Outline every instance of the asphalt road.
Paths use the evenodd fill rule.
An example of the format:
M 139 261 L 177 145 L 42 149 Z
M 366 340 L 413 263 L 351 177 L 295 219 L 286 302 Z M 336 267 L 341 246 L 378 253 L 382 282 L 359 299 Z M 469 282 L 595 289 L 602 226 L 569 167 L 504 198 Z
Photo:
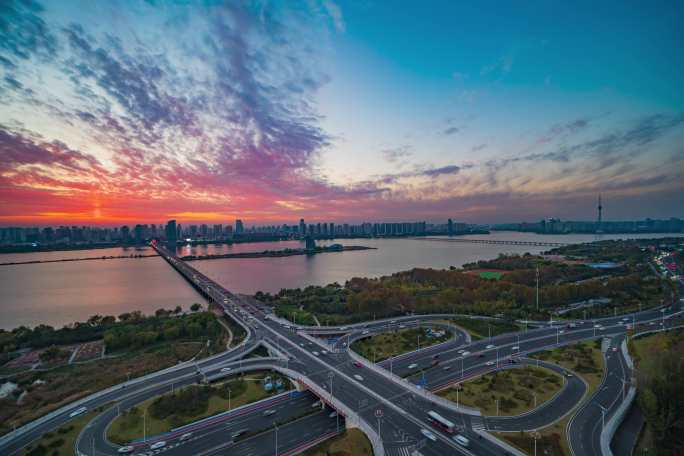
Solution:
M 250 329 L 252 337 L 244 347 L 198 363 L 194 366 L 186 366 L 119 388 L 85 403 L 90 410 L 114 400 L 124 401 L 134 394 L 141 394 L 135 400 L 160 394 L 172 382 L 177 385 L 198 380 L 197 370 L 209 376 L 262 340 L 279 348 L 288 358 L 287 367 L 303 375 L 310 386 L 333 392 L 330 396 L 322 394 L 324 400 L 331 401 L 356 412 L 369 426 L 379 430 L 388 454 L 404 454 L 418 446 L 422 455 L 467 454 L 502 454 L 502 449 L 495 444 L 478 439 L 473 430 L 486 426 L 482 419 L 459 413 L 416 394 L 402 382 L 390 379 L 369 369 L 358 369 L 346 350 L 336 353 L 321 354 L 320 347 L 313 345 L 294 328 L 265 318 L 264 313 L 249 302 L 241 300 L 177 258 L 166 256 L 167 261 L 201 292 L 222 306 L 226 313 Z M 575 328 L 549 327 L 483 340 L 462 348 L 463 340 L 455 340 L 438 347 L 426 349 L 391 363 L 391 370 L 400 375 L 410 375 L 416 368 L 408 368 L 412 363 L 426 368 L 439 353 L 440 365 L 424 372 L 425 384 L 429 389 L 464 379 L 494 360 L 495 367 L 512 357 L 592 338 L 608 336 L 620 339 L 625 331 L 625 317 L 615 317 L 593 322 L 582 322 Z M 197 431 L 193 438 L 167 451 L 188 446 L 180 454 L 191 445 L 202 446 L 198 454 L 208 451 L 229 451 L 225 445 L 233 445 L 230 454 L 260 454 L 259 445 L 242 447 L 240 441 L 231 444 L 218 423 Z M 608 415 L 618 406 L 623 383 L 614 379 L 625 378 L 624 362 L 617 353 L 608 360 L 609 372 L 605 385 L 591 401 L 606 405 Z M 596 408 L 590 404 L 582 408 L 573 422 L 578 429 L 574 443 L 592 451 L 596 446 Z M 10 442 L 2 442 L 0 453 L 11 454 L 44 433 L 68 422 L 71 408 Z M 84 430 L 79 443 L 85 455 L 93 450 L 111 454 L 115 447 L 107 443 L 98 424 L 99 418 L 105 423 L 109 409 Z M 454 443 L 451 436 L 430 427 L 426 413 L 433 409 L 455 423 L 462 433 L 471 438 L 471 445 L 467 450 Z M 301 445 L 308 435 L 303 424 L 297 421 L 281 427 L 292 431 L 292 437 L 287 437 L 283 444 Z M 639 321 L 657 320 L 667 324 L 663 317 L 679 309 L 679 305 L 667 312 L 647 311 L 627 317 L 633 325 Z M 328 429 L 320 419 L 313 428 L 324 434 Z M 389 323 L 385 321 L 366 324 L 376 330 Z M 420 430 L 431 430 L 435 440 L 425 438 Z M 364 323 L 350 329 L 362 336 Z M 240 418 L 257 422 L 260 418 L 255 415 Z M 230 420 L 229 427 L 232 432 L 239 420 Z M 564 390 L 573 395 L 574 387 L 568 386 Z M 558 418 L 546 412 L 549 422 Z M 540 414 L 533 414 L 523 420 L 532 420 Z M 86 449 L 89 435 L 92 449 Z M 560 416 L 563 412 L 560 407 L 554 411 Z M 392 325 L 415 317 L 405 317 Z M 465 348 L 470 354 L 458 353 Z M 306 420 L 319 420 L 315 415 Z

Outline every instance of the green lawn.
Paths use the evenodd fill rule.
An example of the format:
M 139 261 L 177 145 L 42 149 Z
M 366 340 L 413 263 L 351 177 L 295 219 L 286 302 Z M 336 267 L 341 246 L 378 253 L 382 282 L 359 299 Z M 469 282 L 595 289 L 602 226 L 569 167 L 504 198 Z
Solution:
M 488 271 L 484 271 L 479 273 L 479 277 L 481 278 L 488 279 L 493 279 L 498 280 L 504 275 L 500 272 Z
M 49 432 L 45 434 L 38 440 L 32 443 L 21 452 L 22 456 L 73 456 L 75 443 L 81 431 L 98 412 L 94 411 L 77 417 L 53 432 Z
M 379 334 L 355 342 L 350 346 L 355 352 L 374 362 L 379 362 L 390 357 L 395 356 L 418 349 L 418 344 L 420 341 L 420 348 L 431 346 L 449 339 L 451 335 L 448 331 L 443 337 L 437 338 L 427 338 L 427 331 L 428 327 L 420 328 L 408 328 Z
M 603 356 L 600 349 L 600 342 L 590 341 L 538 353 L 532 356 L 544 360 L 553 362 L 567 368 L 572 369 L 580 375 L 588 385 L 588 389 L 583 399 L 590 397 L 600 385 L 605 367 Z M 566 428 L 572 413 L 561 420 L 538 431 L 537 450 L 539 454 L 553 456 L 571 456 L 566 434 Z M 533 454 L 534 438 L 528 433 L 497 433 L 497 437 L 502 438 L 519 449 L 529 454 Z
M 535 405 L 534 393 L 536 396 L 536 405 L 540 406 L 555 395 L 562 387 L 564 378 L 549 369 L 527 366 L 525 367 L 505 370 L 488 374 L 464 383 L 459 387 L 454 386 L 436 393 L 440 396 L 455 402 L 458 396 L 460 404 L 479 409 L 485 416 L 497 416 L 497 399 L 499 403 L 498 416 L 512 416 L 521 414 L 533 409 Z
M 348 429 L 342 434 L 323 442 L 315 447 L 308 450 L 303 453 L 304 456 L 362 456 L 366 455 L 371 456 L 373 455 L 372 447 L 369 441 L 363 432 L 357 429 Z
M 491 334 L 492 337 L 500 335 L 505 333 L 519 331 L 521 328 L 517 324 L 498 320 L 488 320 L 464 318 L 453 318 L 448 321 L 453 323 L 461 327 L 470 333 L 471 337 L 476 340 L 486 338 Z
M 108 430 L 108 437 L 111 441 L 122 444 L 143 437 L 143 415 L 145 415 L 146 427 L 148 436 L 164 433 L 174 428 L 247 404 L 258 401 L 276 393 L 265 391 L 260 381 L 266 374 L 265 372 L 254 372 L 245 376 L 244 387 L 235 386 L 239 380 L 233 380 L 212 385 L 211 392 L 206 400 L 201 402 L 188 414 L 175 413 L 164 418 L 155 417 L 151 408 L 153 403 L 158 397 L 152 398 L 125 412 L 119 417 L 114 420 Z M 221 387 L 227 383 L 233 393 L 230 396 L 230 409 L 228 396 L 221 393 Z M 285 382 L 286 389 L 290 387 L 289 382 Z M 194 385 L 187 388 L 199 388 Z M 170 397 L 167 393 L 164 397 Z

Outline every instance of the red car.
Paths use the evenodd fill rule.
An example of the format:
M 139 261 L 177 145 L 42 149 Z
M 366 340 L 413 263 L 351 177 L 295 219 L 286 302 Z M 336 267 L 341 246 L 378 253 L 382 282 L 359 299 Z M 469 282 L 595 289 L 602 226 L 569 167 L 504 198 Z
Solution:
M 359 361 L 355 361 L 357 362 L 354 362 L 354 366 L 356 366 L 358 368 L 362 368 L 363 366 Z

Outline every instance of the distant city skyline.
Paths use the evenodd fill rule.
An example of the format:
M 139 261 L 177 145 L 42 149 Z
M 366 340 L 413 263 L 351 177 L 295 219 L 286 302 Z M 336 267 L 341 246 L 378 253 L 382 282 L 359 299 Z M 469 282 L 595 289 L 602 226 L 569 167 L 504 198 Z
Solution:
M 294 223 L 301 218 L 339 222 L 423 220 L 491 224 L 550 219 L 596 221 L 596 198 L 602 193 L 603 221 L 684 218 L 684 66 L 680 28 L 684 15 L 681 1 L 628 4 L 616 1 L 466 4 L 459 2 L 363 2 L 320 0 L 297 2 L 240 1 L 230 2 L 35 2 L 8 1 L 4 7 L 0 35 L 0 97 L 0 226 L 119 225 L 176 220 L 180 223 L 225 223 L 241 218 L 246 225 Z

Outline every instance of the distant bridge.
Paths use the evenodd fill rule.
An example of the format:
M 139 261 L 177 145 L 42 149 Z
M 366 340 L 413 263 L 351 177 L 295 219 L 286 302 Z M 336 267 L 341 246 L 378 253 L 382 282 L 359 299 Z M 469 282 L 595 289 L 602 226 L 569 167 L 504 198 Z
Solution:
M 471 243 L 480 244 L 507 245 L 535 246 L 558 247 L 569 245 L 569 243 L 537 241 L 524 241 L 502 240 L 478 239 L 454 238 L 440 238 L 418 237 L 413 239 L 432 241 L 445 242 Z

